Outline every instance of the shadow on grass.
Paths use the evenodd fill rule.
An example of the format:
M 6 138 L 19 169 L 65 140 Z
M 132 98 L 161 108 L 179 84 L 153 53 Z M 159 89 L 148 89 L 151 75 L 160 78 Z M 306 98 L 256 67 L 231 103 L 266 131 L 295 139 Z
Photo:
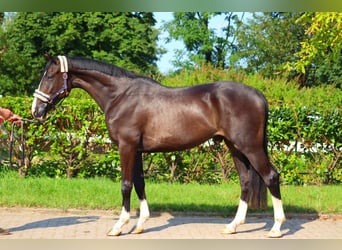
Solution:
M 18 227 L 12 228 L 9 229 L 9 232 L 13 232 L 29 230 L 32 229 L 58 227 L 69 226 L 73 225 L 86 223 L 98 221 L 97 220 L 101 217 L 97 216 L 81 216 L 83 217 L 77 216 L 71 216 L 69 217 L 63 217 L 48 219 L 38 221 L 26 224 Z

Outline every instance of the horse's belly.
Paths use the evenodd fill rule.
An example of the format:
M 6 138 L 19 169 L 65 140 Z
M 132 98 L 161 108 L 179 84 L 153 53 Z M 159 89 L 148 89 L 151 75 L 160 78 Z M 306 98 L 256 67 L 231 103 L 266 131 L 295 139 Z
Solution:
M 217 113 L 212 106 L 200 101 L 191 101 L 182 104 L 178 103 L 167 104 L 161 103 L 157 108 L 151 109 L 150 113 L 154 114 L 147 117 L 142 130 L 143 132 L 143 141 L 142 139 L 143 150 L 150 151 L 177 151 L 193 147 L 198 145 L 213 137 L 217 132 L 219 128 L 217 127 L 216 120 Z
M 176 131 L 174 129 L 159 131 L 157 130 L 151 133 L 145 134 L 142 141 L 143 151 L 151 151 L 155 152 L 170 151 L 176 151 L 191 148 L 200 144 L 213 137 L 215 134 L 214 130 L 210 129 L 205 129 L 207 130 L 193 128 L 191 129 L 187 128 L 183 128 Z

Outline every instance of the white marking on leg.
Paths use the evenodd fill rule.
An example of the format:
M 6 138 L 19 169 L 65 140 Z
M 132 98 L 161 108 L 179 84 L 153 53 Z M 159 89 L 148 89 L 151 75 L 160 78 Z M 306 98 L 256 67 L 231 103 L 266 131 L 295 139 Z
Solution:
M 246 216 L 247 212 L 248 206 L 247 202 L 240 200 L 237 212 L 233 221 L 227 225 L 226 226 L 221 232 L 227 234 L 232 234 L 236 232 L 236 230 L 237 226 L 243 224 L 245 221 Z
M 274 212 L 274 224 L 271 230 L 268 235 L 270 237 L 275 238 L 280 237 L 282 236 L 281 231 L 281 226 L 285 221 L 286 220 L 283 208 L 282 201 L 273 196 L 272 197 L 272 201 Z
M 121 234 L 122 228 L 124 225 L 128 223 L 130 219 L 130 215 L 129 212 L 126 211 L 124 207 L 123 207 L 118 221 L 117 221 L 113 227 L 113 229 L 106 235 L 111 236 L 117 236 Z
M 144 229 L 143 225 L 148 219 L 150 215 L 150 214 L 147 201 L 144 199 L 145 200 L 140 200 L 140 214 L 135 230 L 134 229 L 133 233 L 138 234 L 138 233 L 142 233 Z
M 128 213 L 124 207 L 123 207 L 118 221 L 117 222 L 114 227 L 118 229 L 121 229 L 123 226 L 124 225 L 128 223 L 130 218 L 130 216 L 129 211 Z

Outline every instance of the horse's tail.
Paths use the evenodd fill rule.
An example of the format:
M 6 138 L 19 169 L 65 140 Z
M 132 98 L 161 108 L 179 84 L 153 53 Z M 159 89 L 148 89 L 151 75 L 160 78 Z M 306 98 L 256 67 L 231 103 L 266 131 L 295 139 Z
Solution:
M 263 147 L 266 155 L 268 158 L 268 136 L 267 129 L 268 123 L 269 111 L 268 104 L 267 100 L 263 94 L 262 95 L 262 96 L 264 100 L 264 130 Z

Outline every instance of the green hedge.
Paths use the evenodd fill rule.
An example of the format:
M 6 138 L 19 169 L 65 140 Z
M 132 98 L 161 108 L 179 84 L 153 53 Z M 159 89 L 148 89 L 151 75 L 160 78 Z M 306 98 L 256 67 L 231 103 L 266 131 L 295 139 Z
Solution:
M 282 182 L 286 184 L 308 184 L 341 183 L 342 179 L 341 159 L 342 137 L 341 126 L 342 122 L 340 105 L 341 91 L 334 92 L 330 89 L 319 89 L 296 90 L 289 84 L 269 82 L 253 75 L 254 86 L 263 90 L 269 100 L 270 104 L 268 133 L 270 154 L 272 161 L 281 174 Z M 26 140 L 26 158 L 23 167 L 20 161 L 20 145 L 16 139 L 14 150 L 16 162 L 12 168 L 16 168 L 23 175 L 58 177 L 82 177 L 107 176 L 116 180 L 120 180 L 120 162 L 116 146 L 110 143 L 102 112 L 94 101 L 80 91 L 73 91 L 72 95 L 54 110 L 50 112 L 50 118 L 42 125 L 30 122 L 24 122 L 24 132 Z M 195 148 L 180 152 L 145 154 L 144 159 L 146 177 L 156 181 L 166 181 L 212 183 L 218 183 L 227 179 L 237 181 L 237 175 L 228 150 L 225 145 L 209 142 Z M 31 97 L 5 97 L 0 99 L 0 106 L 7 107 L 26 118 L 30 118 Z M 8 169 L 8 157 L 9 139 L 11 126 L 6 122 L 2 124 L 0 140 L 1 171 Z M 16 138 L 20 138 L 21 130 L 17 127 L 15 131 Z M 311 99 L 316 97 L 316 102 Z

